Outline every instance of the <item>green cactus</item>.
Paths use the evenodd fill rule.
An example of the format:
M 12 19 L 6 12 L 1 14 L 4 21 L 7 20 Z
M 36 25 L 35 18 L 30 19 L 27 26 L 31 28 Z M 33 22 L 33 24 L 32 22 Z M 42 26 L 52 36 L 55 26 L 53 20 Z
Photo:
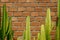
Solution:
M 41 40 L 46 40 L 45 29 L 44 25 L 41 25 Z
M 8 38 L 7 35 L 9 35 L 14 34 L 12 32 L 11 26 L 12 28 L 11 23 L 12 22 L 11 19 L 8 19 L 8 15 L 6 9 L 6 4 L 3 5 L 3 9 L 2 14 L 3 12 L 2 21 L 2 25 L 1 23 L 2 26 L 0 28 L 0 35 L 1 33 L 0 38 L 1 40 L 5 40 L 6 36 Z M 6 40 L 12 39 L 10 38 L 8 39 Z M 9 37 L 10 37 L 11 36 L 9 36 Z
M 41 35 L 39 31 L 38 35 L 37 40 L 41 40 Z
M 25 38 L 26 36 L 25 40 L 30 40 L 31 36 L 30 35 L 30 18 L 31 17 L 27 16 L 26 21 L 26 34 Z
M 48 7 L 47 12 L 45 23 L 45 30 L 46 36 L 46 40 L 51 40 L 50 33 L 53 27 L 52 28 L 51 19 L 50 8 L 49 9 Z
M 58 15 L 57 22 L 56 25 L 57 23 L 56 32 L 56 40 L 60 40 L 60 0 L 58 0 Z

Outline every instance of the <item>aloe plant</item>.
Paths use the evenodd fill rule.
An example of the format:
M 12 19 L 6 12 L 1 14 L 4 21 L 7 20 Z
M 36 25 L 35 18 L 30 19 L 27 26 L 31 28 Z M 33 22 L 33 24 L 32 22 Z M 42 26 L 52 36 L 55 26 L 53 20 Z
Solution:
M 37 40 L 41 40 L 41 35 L 39 31 L 38 35 Z
M 56 40 L 60 40 L 60 0 L 58 0 L 58 17 L 57 22 L 56 33 Z
M 12 22 L 11 19 L 8 19 L 8 15 L 6 9 L 6 4 L 4 4 L 3 7 L 2 14 L 3 12 L 2 21 L 2 26 L 0 28 L 0 38 L 1 40 L 5 40 L 6 36 L 8 38 L 7 35 L 11 35 L 12 33 L 12 31 L 11 26 L 12 28 L 11 23 Z M 9 36 L 11 38 L 7 39 L 8 40 L 12 38 L 13 37 Z
M 30 35 L 30 18 L 31 17 L 27 16 L 26 21 L 26 34 L 25 38 L 26 36 L 25 40 L 30 40 L 31 36 Z
M 46 40 L 45 29 L 44 25 L 41 25 L 41 40 Z
M 18 37 L 17 40 L 20 40 L 20 37 Z
M 50 8 L 49 9 L 48 7 L 47 12 L 45 23 L 45 30 L 46 36 L 46 40 L 51 40 L 50 33 L 53 27 L 52 28 L 51 19 Z

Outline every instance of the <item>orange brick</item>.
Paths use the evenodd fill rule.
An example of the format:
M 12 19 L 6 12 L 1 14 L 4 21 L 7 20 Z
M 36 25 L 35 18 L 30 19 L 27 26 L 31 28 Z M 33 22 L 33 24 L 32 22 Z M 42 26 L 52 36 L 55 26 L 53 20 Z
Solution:
M 52 12 L 56 12 L 57 11 L 57 7 L 52 7 L 51 10 Z
M 13 16 L 13 12 L 8 12 L 8 16 Z
M 1 2 L 9 2 L 9 0 L 1 0 Z
M 42 17 L 36 17 L 36 20 L 37 22 L 44 21 L 44 18 Z
M 31 26 L 39 26 L 41 24 L 38 22 L 31 22 Z
M 31 27 L 31 31 L 40 31 L 40 26 L 34 26 L 36 27 L 32 26 Z
M 16 36 L 22 36 L 23 34 L 23 32 L 17 31 L 15 31 L 14 34 Z
M 15 31 L 17 30 L 17 27 L 12 27 L 12 30 Z
M 45 17 L 46 16 L 46 12 L 41 12 L 40 11 L 39 16 L 44 16 Z
M 30 20 L 31 22 L 36 20 L 35 17 L 30 17 Z
M 23 16 L 30 16 L 30 12 L 23 12 Z
M 9 0 L 9 2 L 17 2 L 17 0 Z
M 12 26 L 19 26 L 17 27 L 22 26 L 22 23 L 20 22 L 12 22 Z
M 8 7 L 12 7 L 13 5 L 13 3 L 6 3 L 7 8 Z
M 44 7 L 48 6 L 47 5 L 47 3 L 40 3 L 39 6 Z
M 34 36 L 38 36 L 37 35 L 38 32 L 32 32 L 33 37 Z
M 34 11 L 34 7 L 28 7 L 27 6 L 26 11 Z
M 11 7 L 10 6 L 9 11 L 17 11 L 17 8 L 13 7 Z
M 56 4 L 54 3 L 48 3 L 47 5 L 50 7 L 56 7 Z
M 19 7 L 18 10 L 19 11 L 25 11 L 27 9 L 23 7 Z
M 59 0 L 52 0 L 52 2 L 57 2 Z
M 26 0 L 18 0 L 18 2 L 26 2 Z
M 26 0 L 26 2 L 35 2 L 35 0 Z
M 12 17 L 12 22 L 17 22 L 18 18 L 17 20 L 17 17 Z
M 36 2 L 42 2 L 42 0 L 36 0 Z
M 38 15 L 39 12 L 33 12 L 32 11 L 31 16 L 39 16 L 39 13 Z
M 25 27 L 21 27 L 21 26 L 16 29 L 19 31 L 24 31 L 25 29 Z
M 35 11 L 40 12 L 44 11 L 43 10 L 43 8 L 39 7 L 35 7 Z
M 26 21 L 25 17 L 19 17 L 16 19 L 20 22 Z
M 22 16 L 22 12 L 14 12 L 13 16 Z
M 43 0 L 43 2 L 50 2 L 50 0 Z

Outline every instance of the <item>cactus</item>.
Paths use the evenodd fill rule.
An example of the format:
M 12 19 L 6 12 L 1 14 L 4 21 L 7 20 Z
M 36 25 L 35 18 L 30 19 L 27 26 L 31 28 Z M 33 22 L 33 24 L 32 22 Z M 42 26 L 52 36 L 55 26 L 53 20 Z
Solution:
M 44 25 L 41 25 L 41 40 L 46 40 L 45 29 Z
M 26 36 L 25 40 L 30 40 L 30 18 L 31 17 L 27 16 L 26 21 L 26 35 L 25 38 Z
M 56 40 L 60 40 L 60 0 L 58 0 L 58 19 L 56 25 L 57 23 L 56 32 Z
M 20 40 L 20 37 L 18 37 L 17 40 Z
M 45 23 L 45 30 L 46 36 L 46 40 L 51 40 L 50 33 L 53 27 L 52 28 L 51 19 L 50 8 L 49 9 L 48 7 L 47 12 Z
M 9 35 L 14 34 L 12 32 L 11 26 L 12 28 L 11 23 L 11 19 L 8 19 L 8 15 L 6 9 L 6 4 L 3 5 L 3 9 L 2 13 L 3 11 L 2 22 L 2 26 L 0 28 L 0 35 L 1 33 L 0 38 L 1 40 L 5 40 L 6 36 L 8 38 L 7 35 Z M 12 39 L 10 38 L 8 39 L 6 40 Z M 9 37 L 10 37 L 11 36 L 9 36 Z
M 38 35 L 37 40 L 41 40 L 41 35 L 39 31 Z

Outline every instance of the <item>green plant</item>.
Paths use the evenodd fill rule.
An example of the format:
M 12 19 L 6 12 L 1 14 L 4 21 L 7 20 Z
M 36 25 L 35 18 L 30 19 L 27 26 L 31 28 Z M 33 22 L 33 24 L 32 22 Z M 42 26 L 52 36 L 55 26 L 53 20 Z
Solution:
M 5 40 L 6 37 L 7 39 L 8 40 L 12 40 L 12 33 L 13 35 L 12 30 L 11 26 L 12 28 L 11 24 L 12 20 L 11 22 L 11 16 L 9 19 L 8 16 L 6 9 L 6 4 L 3 5 L 3 11 L 2 9 L 3 14 L 2 19 L 2 26 L 0 28 L 0 38 L 1 40 Z
M 51 23 L 51 19 L 50 8 L 49 9 L 48 7 L 47 12 L 45 23 L 45 30 L 46 36 L 46 40 L 51 40 L 50 33 L 53 27 Z
M 56 25 L 57 23 L 56 32 L 56 40 L 60 40 L 60 0 L 58 0 L 58 15 L 57 22 Z
M 44 25 L 41 25 L 41 35 L 39 36 L 41 36 L 40 40 L 46 40 L 45 29 Z
M 31 38 L 30 33 L 30 18 L 31 17 L 27 16 L 26 21 L 26 32 L 25 32 L 26 34 L 25 38 L 26 36 L 25 40 L 30 40 L 30 36 Z

